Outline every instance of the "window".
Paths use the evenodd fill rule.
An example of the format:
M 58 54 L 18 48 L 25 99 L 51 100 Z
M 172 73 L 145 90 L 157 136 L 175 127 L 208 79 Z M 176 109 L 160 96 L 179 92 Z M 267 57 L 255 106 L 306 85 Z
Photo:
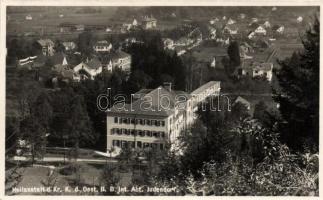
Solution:
M 152 137 L 152 135 L 151 131 L 146 131 L 146 136 L 151 137 Z
M 116 129 L 116 133 L 119 135 L 121 135 L 121 130 L 120 129 Z
M 161 121 L 161 125 L 164 126 L 165 126 L 165 121 Z
M 127 118 L 123 118 L 123 123 L 126 124 L 127 124 Z
M 130 130 L 128 129 L 126 129 L 125 132 L 126 135 L 130 135 Z
M 112 136 L 115 132 L 115 129 L 114 128 L 110 130 L 112 131 L 110 133 Z
M 114 117 L 114 123 L 118 123 L 118 117 Z
M 152 125 L 156 125 L 156 120 L 152 120 L 151 123 L 152 121 Z
M 134 124 L 135 123 L 135 119 L 132 118 L 131 120 L 131 124 Z
M 156 121 L 155 125 L 158 126 L 160 126 L 161 121 L 157 120 Z
M 131 135 L 134 136 L 135 134 L 135 130 L 131 130 Z
M 145 125 L 145 120 L 143 119 L 141 119 L 140 122 L 141 125 Z
M 140 141 L 137 142 L 137 147 L 140 148 L 142 148 L 142 142 Z
M 165 132 L 161 132 L 161 137 L 164 138 L 165 136 Z
M 121 147 L 120 146 L 120 141 L 118 140 L 113 140 L 113 146 Z
M 151 125 L 151 120 L 147 120 L 147 125 L 151 126 L 149 125 Z
M 160 144 L 160 149 L 163 150 L 164 149 L 164 145 L 162 144 Z

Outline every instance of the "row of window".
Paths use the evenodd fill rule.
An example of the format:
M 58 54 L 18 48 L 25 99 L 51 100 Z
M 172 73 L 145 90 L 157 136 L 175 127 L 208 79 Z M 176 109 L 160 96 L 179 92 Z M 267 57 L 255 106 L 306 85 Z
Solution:
M 149 143 L 145 142 L 137 141 L 137 148 L 147 148 L 158 149 L 158 148 L 162 150 L 164 149 L 164 144 L 160 143 Z M 112 144 L 113 147 L 128 148 L 128 147 L 135 148 L 135 142 L 133 141 L 118 140 L 114 140 L 113 139 Z
M 164 138 L 165 136 L 165 132 L 161 131 L 155 131 L 143 130 L 125 129 L 124 129 L 115 128 L 111 129 L 111 135 L 115 134 L 120 135 L 128 135 L 134 136 L 134 135 L 143 137 L 145 136 L 149 137 Z
M 125 124 L 136 124 L 153 126 L 165 126 L 165 121 L 161 120 L 157 120 L 143 119 L 126 118 L 120 117 L 115 117 L 114 119 L 114 123 Z

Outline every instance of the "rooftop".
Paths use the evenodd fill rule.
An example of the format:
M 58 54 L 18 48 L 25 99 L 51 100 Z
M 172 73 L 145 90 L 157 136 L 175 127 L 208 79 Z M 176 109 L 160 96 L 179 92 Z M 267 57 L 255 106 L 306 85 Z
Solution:
M 170 91 L 161 86 L 153 90 L 147 89 L 143 89 L 136 93 L 136 94 L 141 96 L 131 104 L 125 104 L 125 109 L 121 110 L 116 107 L 121 105 L 119 104 L 113 106 L 109 112 L 114 113 L 131 113 L 140 115 L 144 115 L 159 116 L 166 117 L 172 115 L 175 111 L 175 107 L 180 105 L 181 107 L 187 103 L 185 102 L 183 103 L 181 98 L 181 101 L 176 98 L 180 95 L 186 97 L 187 99 L 190 98 L 190 95 L 182 91 Z M 169 98 L 160 98 L 165 96 Z
M 207 89 L 213 86 L 216 86 L 219 90 L 220 88 L 220 81 L 211 81 L 209 82 L 208 82 L 205 84 L 201 86 L 192 92 L 191 91 L 191 95 L 198 95 L 205 91 Z

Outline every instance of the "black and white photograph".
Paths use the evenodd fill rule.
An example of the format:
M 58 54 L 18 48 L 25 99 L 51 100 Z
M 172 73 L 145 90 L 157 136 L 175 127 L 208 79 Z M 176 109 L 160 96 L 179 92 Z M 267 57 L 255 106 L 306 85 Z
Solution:
M 3 196 L 109 196 L 290 196 L 319 197 L 319 150 L 320 54 L 320 3 L 309 5 L 279 5 L 279 3 L 267 5 L 234 4 L 200 5 L 139 5 L 126 4 L 119 5 L 106 3 L 98 5 L 89 1 L 86 5 L 58 4 L 51 5 L 17 4 L 8 1 L 0 6 L 3 25 L 1 31 L 3 65 L 4 104 L 3 119 L 5 136 L 3 140 L 4 186 Z

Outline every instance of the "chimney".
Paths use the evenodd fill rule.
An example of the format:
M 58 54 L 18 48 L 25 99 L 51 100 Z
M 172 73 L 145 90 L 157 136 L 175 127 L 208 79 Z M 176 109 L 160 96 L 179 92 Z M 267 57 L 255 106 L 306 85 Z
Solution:
M 171 92 L 172 87 L 171 89 L 172 83 L 170 82 L 164 82 L 163 85 L 164 83 L 164 88 L 170 92 Z

